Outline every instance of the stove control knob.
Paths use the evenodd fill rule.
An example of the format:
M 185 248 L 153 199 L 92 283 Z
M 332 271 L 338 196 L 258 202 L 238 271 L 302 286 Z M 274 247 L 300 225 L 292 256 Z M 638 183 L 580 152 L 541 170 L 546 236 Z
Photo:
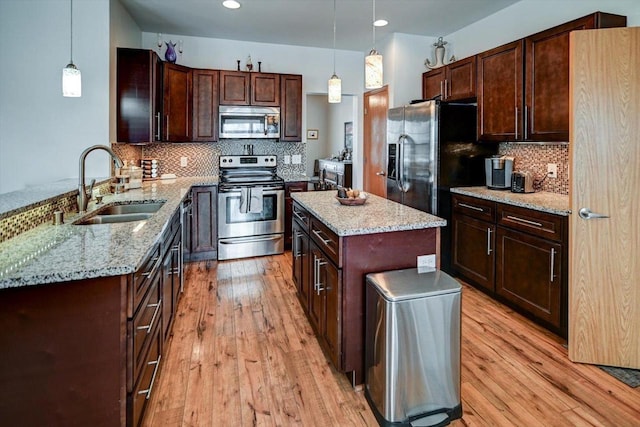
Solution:
M 228 160 L 230 164 L 231 163 L 233 162 L 233 159 L 230 159 Z
M 225 163 L 227 162 L 227 159 L 222 159 L 222 162 Z

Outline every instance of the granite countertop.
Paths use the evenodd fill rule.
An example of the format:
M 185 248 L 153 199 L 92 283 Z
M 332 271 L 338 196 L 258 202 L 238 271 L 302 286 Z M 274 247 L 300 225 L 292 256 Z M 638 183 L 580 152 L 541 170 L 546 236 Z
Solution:
M 218 181 L 217 177 L 191 177 L 168 180 L 148 181 L 143 183 L 143 187 L 120 194 L 106 195 L 101 205 L 96 206 L 95 201 L 90 202 L 86 215 L 72 214 L 65 216 L 65 224 L 57 226 L 45 224 L 23 233 L 0 244 L 0 289 L 62 282 L 133 273 L 139 268 L 147 255 L 159 240 L 173 215 L 180 207 L 180 203 L 192 186 L 209 185 L 217 185 Z M 161 209 L 148 220 L 122 223 L 90 225 L 73 225 L 72 222 L 83 216 L 88 215 L 95 209 L 114 202 L 126 203 L 138 201 L 166 201 Z
M 340 236 L 346 236 L 431 228 L 436 227 L 442 227 L 446 225 L 446 220 L 398 203 L 370 194 L 366 204 L 359 206 L 342 206 L 335 197 L 336 191 L 292 192 L 292 198 L 299 203 L 326 225 L 330 229 Z
M 548 192 L 522 193 L 514 193 L 508 190 L 492 190 L 482 186 L 476 187 L 464 187 L 452 188 L 450 192 L 508 204 L 558 215 L 567 216 L 571 213 L 569 205 L 569 196 Z

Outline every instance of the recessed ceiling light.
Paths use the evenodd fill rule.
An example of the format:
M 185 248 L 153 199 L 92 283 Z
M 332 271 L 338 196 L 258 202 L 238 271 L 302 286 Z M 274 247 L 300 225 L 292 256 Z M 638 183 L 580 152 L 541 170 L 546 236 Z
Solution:
M 224 0 L 222 4 L 223 4 L 223 6 L 229 9 L 237 9 L 241 7 L 241 5 L 238 1 L 234 0 Z
M 388 21 L 387 21 L 383 19 L 379 19 L 374 22 L 374 26 L 378 27 L 382 27 L 388 25 Z

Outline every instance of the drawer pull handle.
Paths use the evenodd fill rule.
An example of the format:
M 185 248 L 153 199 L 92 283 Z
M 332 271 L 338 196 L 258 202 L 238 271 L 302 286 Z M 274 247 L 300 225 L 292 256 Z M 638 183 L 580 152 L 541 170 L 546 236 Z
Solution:
M 293 212 L 296 217 L 300 220 L 304 222 L 306 222 L 307 218 L 306 216 L 300 214 L 298 211 L 294 210 Z
M 463 207 L 477 211 L 482 212 L 484 212 L 484 209 L 470 205 L 463 203 L 459 203 L 458 205 L 462 207 Z
M 322 232 L 318 230 L 312 230 L 312 231 L 325 245 L 329 246 L 329 243 L 333 241 L 330 239 L 325 239 L 321 236 Z
M 156 317 L 160 310 L 162 300 L 159 300 L 158 303 L 152 304 L 147 305 L 147 307 L 155 307 L 155 309 L 153 315 L 149 324 L 144 326 L 138 326 L 137 328 L 138 330 L 142 330 L 146 329 L 148 331 L 145 333 L 149 334 L 151 331 L 155 322 Z
M 154 384 L 159 366 L 160 366 L 161 357 L 163 356 L 159 355 L 157 360 L 149 362 L 148 361 L 148 365 L 155 365 L 150 384 L 148 389 L 138 391 L 138 394 L 146 394 L 145 400 L 149 399 L 154 386 Z
M 314 264 L 315 262 L 314 271 L 314 289 L 319 297 L 320 293 L 326 289 L 320 280 L 321 278 L 320 268 L 328 263 L 322 259 L 314 256 Z
M 513 216 L 509 215 L 508 214 L 507 219 L 508 219 L 525 224 L 534 226 L 542 228 L 544 224 L 536 222 L 528 220 Z
M 491 228 L 487 228 L 487 255 L 490 255 L 492 251 L 491 244 L 491 235 L 492 231 Z
M 555 275 L 554 276 L 555 256 L 555 248 L 551 248 L 550 257 L 550 282 L 553 283 Z
M 152 276 L 157 266 L 157 262 L 159 258 L 159 256 L 156 256 L 151 262 L 153 265 L 153 267 L 148 271 L 141 274 L 142 276 L 147 277 Z

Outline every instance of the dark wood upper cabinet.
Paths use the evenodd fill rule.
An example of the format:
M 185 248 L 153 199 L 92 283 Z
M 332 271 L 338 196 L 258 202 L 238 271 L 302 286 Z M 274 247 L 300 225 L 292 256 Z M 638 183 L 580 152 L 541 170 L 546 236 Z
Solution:
M 219 94 L 219 103 L 222 105 L 249 105 L 250 101 L 250 73 L 239 71 L 229 71 L 221 70 L 219 76 L 220 80 L 219 85 L 220 89 Z
M 477 56 L 477 73 L 478 135 L 480 140 L 497 141 L 509 141 L 521 139 L 518 129 L 522 120 L 523 88 L 522 84 L 523 74 L 523 57 L 524 43 L 522 39 L 490 50 Z
M 281 127 L 280 141 L 293 142 L 297 142 L 302 141 L 302 75 L 280 75 Z
M 479 139 L 489 141 L 568 141 L 569 131 L 569 32 L 577 30 L 626 26 L 626 17 L 598 12 L 538 33 L 526 38 L 485 52 L 478 55 L 477 73 L 478 95 L 478 121 Z
M 172 142 L 183 142 L 192 140 L 192 71 L 189 67 L 164 62 L 163 78 L 164 106 L 163 141 Z
M 135 143 L 161 141 L 162 99 L 162 64 L 155 51 L 138 49 L 117 48 L 117 92 L 116 113 L 117 141 Z
M 453 101 L 470 99 L 476 97 L 476 57 L 474 56 L 468 58 L 462 59 L 443 67 L 423 73 L 422 81 L 423 89 L 423 99 L 431 99 L 438 96 L 445 101 Z
M 193 69 L 193 125 L 192 140 L 200 142 L 218 141 L 218 112 L 219 98 L 218 94 L 219 84 L 219 71 L 215 70 L 209 70 Z
M 250 93 L 251 105 L 262 106 L 280 106 L 280 74 L 258 73 L 250 73 L 250 78 L 251 84 Z

